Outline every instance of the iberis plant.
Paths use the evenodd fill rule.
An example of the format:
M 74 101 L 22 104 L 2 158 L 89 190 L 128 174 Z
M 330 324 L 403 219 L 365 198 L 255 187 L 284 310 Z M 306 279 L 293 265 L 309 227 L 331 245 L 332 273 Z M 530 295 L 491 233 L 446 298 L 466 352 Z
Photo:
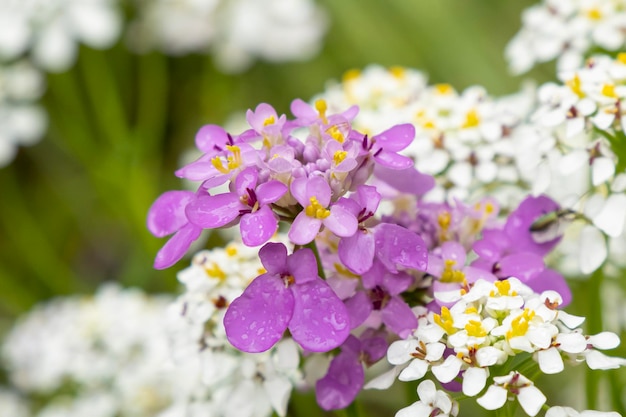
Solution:
M 207 304 L 207 311 L 218 312 L 220 324 L 205 325 L 197 351 L 212 350 L 211 332 L 222 325 L 231 346 L 250 354 L 272 351 L 285 340 L 298 345 L 303 359 L 304 387 L 315 388 L 318 404 L 325 410 L 349 407 L 363 388 L 387 388 L 397 378 L 406 382 L 424 378 L 430 371 L 438 382 L 427 378 L 418 388 L 420 401 L 398 412 L 398 416 L 457 415 L 459 408 L 451 393 L 459 390 L 488 410 L 497 410 L 516 397 L 526 413 L 534 417 L 547 402 L 531 379 L 536 370 L 549 374 L 561 371 L 567 363 L 586 361 L 593 370 L 623 366 L 625 360 L 607 357 L 596 349 L 614 348 L 620 340 L 610 332 L 586 337 L 578 327 L 582 321 L 560 310 L 573 298 L 564 277 L 546 265 L 545 258 L 562 239 L 552 226 L 550 214 L 562 208 L 547 196 L 528 196 L 514 210 L 502 213 L 496 200 L 487 196 L 470 204 L 458 200 L 436 201 L 426 195 L 434 185 L 433 177 L 418 172 L 415 159 L 402 154 L 415 138 L 415 127 L 403 123 L 369 135 L 351 127 L 359 109 L 355 106 L 331 115 L 324 99 L 310 105 L 298 99 L 291 104 L 292 120 L 265 103 L 246 113 L 249 129 L 235 136 L 215 124 L 201 127 L 194 142 L 203 155 L 175 172 L 177 176 L 200 183 L 196 191 L 168 191 L 155 200 L 148 214 L 148 229 L 158 237 L 172 235 L 155 258 L 156 269 L 168 268 L 180 260 L 204 229 L 239 227 L 241 244 L 259 253 L 260 265 L 256 271 L 246 269 L 248 278 L 235 289 L 222 261 L 213 262 L 203 256 L 204 273 L 210 285 L 202 279 L 193 298 Z M 215 288 L 224 288 L 226 296 L 215 297 Z M 370 375 L 373 365 L 380 362 L 377 375 Z M 285 405 L 273 409 L 284 416 Z M 554 416 L 566 409 L 553 408 Z

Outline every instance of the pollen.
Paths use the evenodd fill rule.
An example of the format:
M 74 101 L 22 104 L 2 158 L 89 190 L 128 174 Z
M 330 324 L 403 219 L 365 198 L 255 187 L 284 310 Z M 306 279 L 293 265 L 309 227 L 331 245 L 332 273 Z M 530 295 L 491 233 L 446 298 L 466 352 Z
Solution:
M 322 99 L 317 99 L 319 100 L 316 100 L 314 105 L 316 110 L 317 110 L 319 115 L 323 122 L 324 123 L 328 123 L 328 121 L 326 117 L 327 105 L 326 101 Z
M 515 318 L 511 323 L 511 328 L 506 334 L 506 339 L 508 340 L 514 337 L 524 336 L 528 330 L 529 326 L 529 322 L 534 318 L 535 312 L 530 310 L 526 308 L 521 315 Z
M 209 266 L 205 266 L 204 269 L 206 273 L 209 277 L 218 279 L 220 281 L 224 281 L 227 277 L 225 272 L 214 262 L 212 262 Z
M 238 251 L 235 245 L 230 245 L 226 247 L 226 254 L 231 257 L 233 257 L 237 255 Z
M 443 83 L 439 84 L 436 84 L 434 87 L 436 92 L 441 95 L 446 95 L 450 94 L 454 91 L 453 87 L 449 84 Z
M 346 140 L 343 134 L 339 129 L 337 126 L 332 126 L 326 130 L 330 135 L 333 139 L 340 143 L 342 143 Z
M 227 150 L 233 154 L 230 156 L 228 156 L 226 161 L 227 163 L 225 167 L 222 160 L 219 156 L 214 157 L 211 161 L 212 165 L 221 173 L 226 174 L 240 166 L 242 162 L 241 157 L 241 152 L 239 147 L 237 146 L 226 145 Z
M 263 125 L 266 126 L 271 125 L 275 123 L 275 118 L 273 115 L 265 119 Z
M 434 322 L 442 328 L 448 334 L 452 334 L 456 333 L 457 329 L 452 325 L 454 324 L 453 319 L 449 310 L 447 307 L 443 306 L 441 311 L 441 315 L 437 314 L 434 314 L 433 317 Z
M 323 219 L 327 218 L 330 214 L 330 210 L 325 208 L 320 204 L 315 196 L 310 198 L 310 205 L 306 207 L 305 212 L 307 216 L 319 219 Z
M 501 281 L 497 281 L 494 283 L 497 288 L 500 295 L 504 296 L 508 296 L 510 291 L 510 284 L 508 280 L 505 280 Z

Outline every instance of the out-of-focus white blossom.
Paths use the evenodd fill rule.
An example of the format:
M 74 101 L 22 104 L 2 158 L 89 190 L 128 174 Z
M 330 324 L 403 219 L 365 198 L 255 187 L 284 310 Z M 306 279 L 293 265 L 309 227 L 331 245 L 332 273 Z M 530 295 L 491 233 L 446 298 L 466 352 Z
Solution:
M 64 71 L 74 62 L 78 49 L 78 42 L 96 48 L 107 48 L 116 41 L 121 31 L 122 23 L 117 0 L 6 0 L 0 3 L 0 61 L 12 60 L 26 54 L 30 56 L 35 64 L 48 71 Z
M 169 54 L 178 55 L 193 53 L 214 53 L 218 66 L 226 72 L 239 72 L 249 67 L 255 59 L 278 62 L 309 59 L 319 51 L 327 26 L 325 12 L 311 0 L 271 0 L 262 2 L 249 0 L 136 0 L 139 18 L 132 24 L 129 42 L 138 50 L 159 49 Z
M 20 396 L 17 393 L 0 387 L 0 410 L 4 415 L 12 417 L 30 417 L 29 407 L 26 401 Z
M 557 58 L 559 70 L 569 70 L 579 67 L 589 51 L 596 47 L 611 51 L 616 51 L 624 47 L 626 40 L 626 0 L 544 0 L 539 4 L 532 6 L 522 13 L 522 28 L 509 43 L 505 52 L 511 71 L 517 74 L 527 72 L 537 63 L 550 61 Z
M 21 145 L 29 145 L 38 141 L 44 133 L 47 125 L 47 116 L 43 109 L 34 103 L 42 95 L 44 88 L 44 80 L 42 74 L 25 61 L 21 61 L 13 64 L 0 65 L 0 167 L 4 166 L 11 162 L 17 151 L 17 147 Z

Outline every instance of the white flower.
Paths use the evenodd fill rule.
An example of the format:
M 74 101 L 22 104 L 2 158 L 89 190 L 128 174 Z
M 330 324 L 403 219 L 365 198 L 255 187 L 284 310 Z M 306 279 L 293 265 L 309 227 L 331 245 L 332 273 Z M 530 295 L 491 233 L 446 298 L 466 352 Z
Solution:
M 116 41 L 121 30 L 121 17 L 115 0 L 35 0 L 31 1 L 0 2 L 0 58 L 11 60 L 23 54 L 29 53 L 34 63 L 49 71 L 63 71 L 73 63 L 78 49 L 77 42 L 82 42 L 94 48 L 107 48 Z
M 615 412 L 604 412 L 592 410 L 586 410 L 579 412 L 569 407 L 554 406 L 549 408 L 546 412 L 545 417 L 621 417 L 619 413 Z
M 458 405 L 446 392 L 437 390 L 434 383 L 430 380 L 425 380 L 418 385 L 417 392 L 420 400 L 407 407 L 400 410 L 396 413 L 395 417 L 423 417 L 446 416 L 456 416 L 459 410 Z
M 495 410 L 504 406 L 510 393 L 515 396 L 526 413 L 531 417 L 536 416 L 547 399 L 544 394 L 538 389 L 534 385 L 531 381 L 522 375 L 516 372 L 512 372 L 506 376 L 494 377 L 494 384 L 490 386 L 485 394 L 477 399 L 478 404 L 488 410 Z

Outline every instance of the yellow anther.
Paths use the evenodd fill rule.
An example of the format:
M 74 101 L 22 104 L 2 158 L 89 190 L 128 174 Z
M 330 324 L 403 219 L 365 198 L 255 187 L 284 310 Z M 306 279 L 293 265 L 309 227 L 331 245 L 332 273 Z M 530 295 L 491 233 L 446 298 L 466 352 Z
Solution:
M 310 198 L 310 205 L 306 207 L 305 212 L 307 216 L 319 219 L 323 219 L 327 218 L 330 214 L 330 210 L 325 208 L 320 204 L 315 196 Z
M 511 328 L 506 334 L 507 340 L 512 338 L 525 335 L 528 330 L 529 326 L 529 322 L 534 318 L 535 312 L 530 310 L 526 308 L 521 315 L 515 318 L 511 323 Z
M 265 268 L 261 267 L 257 269 L 257 273 L 260 275 L 267 273 L 267 270 Z
M 343 74 L 343 82 L 346 82 L 357 79 L 361 76 L 361 71 L 357 69 L 350 69 Z
M 482 323 L 479 321 L 474 320 L 470 320 L 465 326 L 465 330 L 467 331 L 468 336 L 475 337 L 483 337 L 487 336 L 487 334 L 486 330 L 482 327 Z
M 626 53 L 624 52 L 622 52 L 617 55 L 617 61 L 619 61 L 621 63 L 626 65 Z
M 477 308 L 473 307 L 469 307 L 465 310 L 465 314 L 477 314 L 478 312 Z
M 220 157 L 218 156 L 212 158 L 211 162 L 214 167 L 220 172 L 226 174 L 232 170 L 237 168 L 242 164 L 240 148 L 237 146 L 226 145 L 226 149 L 232 153 L 232 155 L 227 157 L 227 166 L 225 167 Z
M 440 84 L 435 84 L 434 86 L 435 90 L 438 94 L 445 95 L 451 94 L 454 90 L 452 86 L 449 84 L 444 83 Z
M 205 266 L 204 269 L 208 276 L 212 278 L 216 278 L 220 281 L 224 281 L 226 278 L 226 273 L 214 262 L 212 262 L 210 266 Z
M 449 259 L 444 261 L 444 269 L 440 278 L 440 281 L 446 283 L 461 283 L 465 281 L 465 275 L 462 271 L 453 269 L 456 263 L 457 262 Z
M 273 115 L 265 119 L 263 125 L 266 126 L 270 125 L 275 123 L 275 118 Z
M 403 67 L 398 66 L 394 66 L 389 68 L 389 72 L 392 73 L 390 74 L 396 78 L 404 78 L 406 74 L 406 69 Z
M 233 257 L 237 255 L 238 251 L 238 250 L 235 245 L 230 245 L 226 247 L 226 252 L 228 256 Z
M 230 171 L 228 169 L 224 167 L 221 158 L 218 156 L 217 156 L 211 159 L 211 161 L 212 165 L 220 172 L 224 174 L 226 174 Z
M 344 142 L 345 138 L 343 134 L 336 125 L 334 125 L 327 129 L 326 128 L 326 132 L 330 134 L 331 137 L 337 141 L 337 142 L 342 143 Z
M 339 150 L 340 151 L 336 151 L 333 156 L 333 161 L 335 165 L 339 165 L 340 163 L 344 161 L 347 156 L 347 151 Z
M 605 96 L 613 98 L 617 98 L 617 96 L 615 92 L 615 85 L 613 84 L 604 84 L 602 88 L 601 93 Z
M 495 209 L 494 205 L 490 202 L 486 202 L 484 208 L 485 213 L 488 214 L 492 214 L 495 210 Z
M 602 13 L 599 8 L 595 7 L 597 8 L 592 8 L 587 10 L 586 14 L 589 19 L 594 20 L 600 20 L 602 17 Z
M 457 329 L 453 327 L 454 322 L 450 312 L 448 308 L 444 306 L 441 311 L 441 315 L 438 314 L 434 314 L 433 317 L 434 322 L 442 328 L 448 334 L 452 334 L 456 333 Z
M 353 273 L 344 266 L 339 263 L 335 263 L 334 266 L 337 272 L 342 275 L 352 278 L 360 278 L 360 276 L 356 274 Z
M 585 95 L 581 88 L 581 81 L 577 73 L 572 79 L 566 81 L 566 83 L 565 83 L 578 97 L 583 98 Z
M 475 109 L 471 109 L 471 110 L 467 112 L 465 117 L 465 121 L 462 126 L 464 128 L 469 128 L 478 126 L 480 123 L 480 118 L 476 110 Z
M 502 281 L 497 281 L 494 283 L 497 288 L 500 295 L 504 296 L 508 296 L 509 294 L 510 288 L 510 284 L 508 280 L 504 280 Z
M 451 215 L 448 211 L 441 213 L 438 216 L 438 223 L 441 228 L 445 230 L 447 230 L 450 225 L 451 221 Z
M 326 101 L 323 99 L 320 99 L 316 100 L 314 105 L 316 110 L 318 111 L 319 115 L 323 122 L 324 123 L 328 123 L 328 121 L 326 117 L 327 105 Z

